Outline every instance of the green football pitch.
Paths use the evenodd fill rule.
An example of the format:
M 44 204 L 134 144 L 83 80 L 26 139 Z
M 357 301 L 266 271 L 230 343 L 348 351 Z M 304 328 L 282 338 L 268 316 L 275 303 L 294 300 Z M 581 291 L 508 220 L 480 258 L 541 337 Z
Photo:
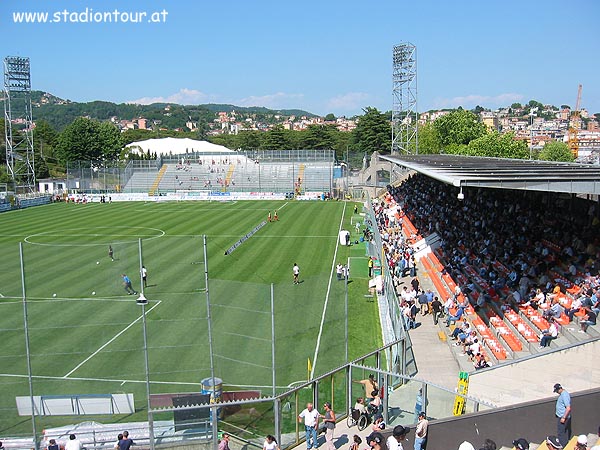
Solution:
M 337 245 L 340 228 L 352 231 L 352 242 L 359 239 L 353 224 L 363 218 L 353 214 L 354 204 L 342 202 L 189 202 L 86 204 L 55 204 L 0 214 L 0 262 L 0 435 L 29 434 L 31 427 L 27 417 L 18 417 L 15 397 L 29 395 L 28 352 L 35 396 L 134 393 L 136 413 L 126 420 L 146 419 L 146 380 L 142 309 L 136 302 L 137 294 L 128 295 L 122 283 L 122 274 L 127 274 L 135 290 L 141 292 L 140 261 L 148 269 L 146 319 L 150 393 L 198 392 L 201 379 L 211 377 L 211 360 L 215 376 L 222 379 L 225 389 L 258 389 L 270 395 L 274 371 L 277 392 L 307 378 L 307 362 L 310 358 L 316 376 L 345 363 L 345 285 L 336 279 L 335 264 L 350 262 L 349 305 L 349 358 L 355 358 L 379 346 L 377 305 L 366 301 L 367 274 L 364 244 L 347 247 Z M 39 419 L 44 427 L 91 420 L 111 422 L 119 417 L 51 416 Z M 266 224 L 227 256 L 225 251 L 277 209 L 280 221 Z M 300 284 L 292 284 L 292 264 L 300 266 Z M 113 250 L 114 262 L 109 256 L 109 245 Z M 207 243 L 205 261 L 203 235 Z

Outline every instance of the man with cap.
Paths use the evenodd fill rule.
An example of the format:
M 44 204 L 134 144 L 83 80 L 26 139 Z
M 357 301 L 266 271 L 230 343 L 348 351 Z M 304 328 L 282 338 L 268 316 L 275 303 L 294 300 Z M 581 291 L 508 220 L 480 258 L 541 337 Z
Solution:
M 584 434 L 578 436 L 576 445 L 575 446 L 575 450 L 587 450 L 588 448 L 588 440 L 586 435 Z
M 571 403 L 570 394 L 558 383 L 556 383 L 552 391 L 559 394 L 556 404 L 555 414 L 557 418 L 557 438 L 563 448 L 567 444 L 571 436 Z
M 418 415 L 418 421 L 416 426 L 415 433 L 414 450 L 423 450 L 425 446 L 427 438 L 428 421 L 426 418 L 426 413 L 422 411 Z
M 382 434 L 378 432 L 374 432 L 366 438 L 367 441 L 370 447 L 374 450 L 381 450 L 382 448 L 382 443 L 384 439 Z
M 398 425 L 394 427 L 391 437 L 390 435 L 386 441 L 388 450 L 403 450 L 402 442 L 406 440 L 406 436 L 411 429 L 402 425 Z
M 563 446 L 559 440 L 560 439 L 556 436 L 548 436 L 545 442 L 549 450 L 559 450 L 563 449 Z
M 529 442 L 523 438 L 519 438 L 519 439 L 513 441 L 513 445 L 515 449 L 516 450 L 529 450 Z

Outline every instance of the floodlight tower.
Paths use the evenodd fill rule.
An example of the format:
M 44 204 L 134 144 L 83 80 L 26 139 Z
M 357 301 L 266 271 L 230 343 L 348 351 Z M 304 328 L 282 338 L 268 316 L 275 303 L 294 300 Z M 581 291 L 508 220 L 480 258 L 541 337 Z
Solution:
M 29 58 L 21 57 L 5 57 L 4 62 L 4 108 L 5 130 L 6 158 L 8 173 L 13 180 L 15 192 L 32 192 L 36 189 L 34 165 L 33 130 L 31 95 L 30 62 Z M 19 131 L 13 130 L 13 125 L 18 127 Z
M 407 42 L 394 46 L 393 51 L 393 97 L 392 120 L 392 154 L 403 154 L 418 153 L 418 123 L 417 100 L 417 90 L 416 47 L 412 44 Z

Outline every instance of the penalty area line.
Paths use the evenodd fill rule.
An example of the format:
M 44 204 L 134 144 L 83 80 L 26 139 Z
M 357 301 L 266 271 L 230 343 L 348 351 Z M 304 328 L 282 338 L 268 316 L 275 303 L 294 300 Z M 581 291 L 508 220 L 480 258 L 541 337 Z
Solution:
M 96 355 L 105 348 L 113 342 L 130 328 L 142 319 L 142 316 L 139 317 L 118 333 L 112 338 L 84 360 L 73 369 L 61 378 L 67 378 L 82 366 Z M 146 313 L 147 315 L 151 311 L 161 303 L 160 299 L 156 304 L 149 309 Z

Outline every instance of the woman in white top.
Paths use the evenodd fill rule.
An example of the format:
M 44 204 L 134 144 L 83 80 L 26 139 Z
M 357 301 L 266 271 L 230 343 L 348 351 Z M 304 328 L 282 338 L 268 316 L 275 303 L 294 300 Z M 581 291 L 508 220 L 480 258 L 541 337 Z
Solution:
M 263 445 L 263 450 L 280 450 L 277 442 L 274 437 L 275 436 L 269 435 L 267 435 L 265 441 Z

